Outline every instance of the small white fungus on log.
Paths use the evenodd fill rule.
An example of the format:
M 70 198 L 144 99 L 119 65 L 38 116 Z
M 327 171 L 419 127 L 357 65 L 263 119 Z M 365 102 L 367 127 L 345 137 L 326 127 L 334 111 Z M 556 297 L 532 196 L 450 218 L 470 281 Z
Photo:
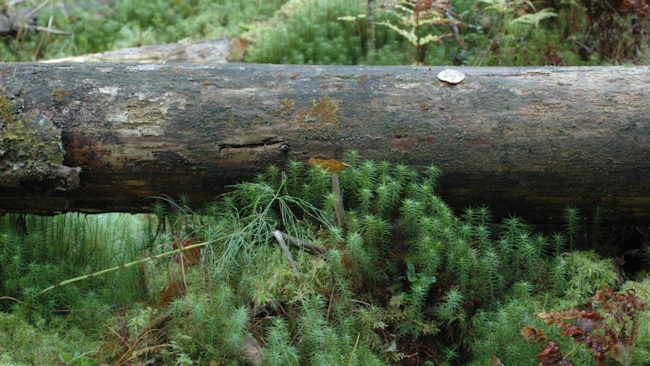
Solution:
M 465 75 L 461 72 L 458 71 L 447 69 L 442 71 L 436 76 L 442 81 L 444 81 L 452 84 L 456 84 L 461 82 L 463 79 L 464 81 Z

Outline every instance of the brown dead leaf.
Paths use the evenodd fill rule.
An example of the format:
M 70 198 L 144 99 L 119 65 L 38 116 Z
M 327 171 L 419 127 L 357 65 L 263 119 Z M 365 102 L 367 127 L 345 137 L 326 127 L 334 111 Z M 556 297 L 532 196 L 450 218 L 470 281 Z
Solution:
M 174 300 L 182 297 L 186 295 L 186 290 L 185 285 L 181 282 L 175 282 L 171 283 L 162 290 L 161 290 L 159 294 L 161 302 L 161 306 L 166 306 Z
M 238 35 L 233 40 L 231 44 L 230 52 L 227 58 L 229 62 L 243 62 L 245 58 L 245 54 L 249 43 Z
M 173 254 L 172 258 L 175 262 L 179 264 L 183 264 L 185 267 L 189 267 L 198 264 L 199 262 L 201 251 L 200 247 L 195 247 L 190 249 L 185 250 Z M 191 240 L 177 239 L 173 245 L 173 249 L 176 250 L 182 247 L 187 247 L 196 244 L 196 240 Z M 183 256 L 181 259 L 181 252 Z
M 311 167 L 318 166 L 326 170 L 330 173 L 337 173 L 344 169 L 345 164 L 334 159 L 324 160 L 325 159 L 310 158 L 307 162 L 307 166 Z

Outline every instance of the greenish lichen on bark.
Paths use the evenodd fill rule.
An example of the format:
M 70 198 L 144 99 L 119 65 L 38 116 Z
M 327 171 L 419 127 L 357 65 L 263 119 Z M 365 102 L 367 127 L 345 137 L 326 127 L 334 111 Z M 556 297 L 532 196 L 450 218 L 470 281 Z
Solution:
M 282 106 L 279 110 L 278 112 L 280 116 L 281 117 L 285 117 L 285 115 L 292 115 L 295 109 L 295 105 L 294 101 L 287 98 L 286 98 L 281 101 Z
M 305 110 L 298 111 L 296 118 L 298 122 L 305 130 L 305 139 L 333 139 L 336 135 L 340 126 L 338 114 L 338 107 L 329 97 L 325 96 L 317 101 L 312 99 L 312 107 L 309 111 Z
M 5 95 L 4 91 L 0 91 L 0 186 L 11 187 L 18 187 L 38 182 L 44 182 L 46 187 L 53 187 L 64 190 L 78 188 L 80 168 L 73 168 L 62 165 L 65 152 L 62 145 L 61 132 L 47 117 L 34 112 L 26 113 L 20 113 L 20 109 L 16 107 L 17 103 Z

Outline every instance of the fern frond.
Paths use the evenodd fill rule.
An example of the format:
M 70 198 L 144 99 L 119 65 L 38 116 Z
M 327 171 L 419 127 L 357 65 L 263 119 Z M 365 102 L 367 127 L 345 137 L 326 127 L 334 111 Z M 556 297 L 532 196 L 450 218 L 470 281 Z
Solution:
M 519 23 L 531 25 L 538 27 L 540 21 L 553 17 L 557 17 L 557 13 L 553 12 L 551 8 L 545 8 L 535 13 L 522 15 L 510 21 L 510 25 Z

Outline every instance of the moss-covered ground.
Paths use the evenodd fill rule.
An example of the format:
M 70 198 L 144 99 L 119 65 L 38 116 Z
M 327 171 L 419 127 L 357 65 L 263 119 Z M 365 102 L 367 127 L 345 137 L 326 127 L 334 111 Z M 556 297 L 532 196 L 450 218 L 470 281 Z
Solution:
M 542 348 L 519 335 L 525 325 L 541 330 L 575 366 L 591 364 L 595 357 L 590 347 L 579 347 L 535 314 L 574 308 L 584 310 L 598 290 L 630 291 L 636 304 L 650 301 L 650 282 L 642 265 L 626 273 L 615 248 L 621 233 L 610 234 L 595 224 L 586 226 L 578 209 L 567 209 L 564 228 L 534 228 L 515 216 L 494 221 L 487 207 L 468 208 L 457 215 L 434 193 L 440 171 L 435 166 L 419 173 L 404 165 L 361 160 L 353 150 L 342 164 L 291 161 L 284 167 L 271 166 L 253 182 L 240 183 L 230 194 L 195 212 L 186 197 L 152 199 L 153 214 L 133 216 L 124 214 L 92 215 L 69 214 L 52 217 L 5 215 L 0 222 L 0 363 L 7 365 L 50 364 L 143 364 L 386 365 L 487 365 L 499 360 L 506 365 L 534 365 Z M 605 307 L 596 307 L 620 339 L 631 339 L 628 343 L 600 339 L 599 344 L 613 349 L 602 354 L 610 365 L 626 356 L 632 366 L 650 363 L 650 319 L 643 309 L 634 316 L 607 315 Z M 636 259 L 648 255 L 647 247 L 639 247 Z M 332 174 L 338 174 L 340 192 L 332 184 Z M 595 340 L 604 327 L 592 325 Z

